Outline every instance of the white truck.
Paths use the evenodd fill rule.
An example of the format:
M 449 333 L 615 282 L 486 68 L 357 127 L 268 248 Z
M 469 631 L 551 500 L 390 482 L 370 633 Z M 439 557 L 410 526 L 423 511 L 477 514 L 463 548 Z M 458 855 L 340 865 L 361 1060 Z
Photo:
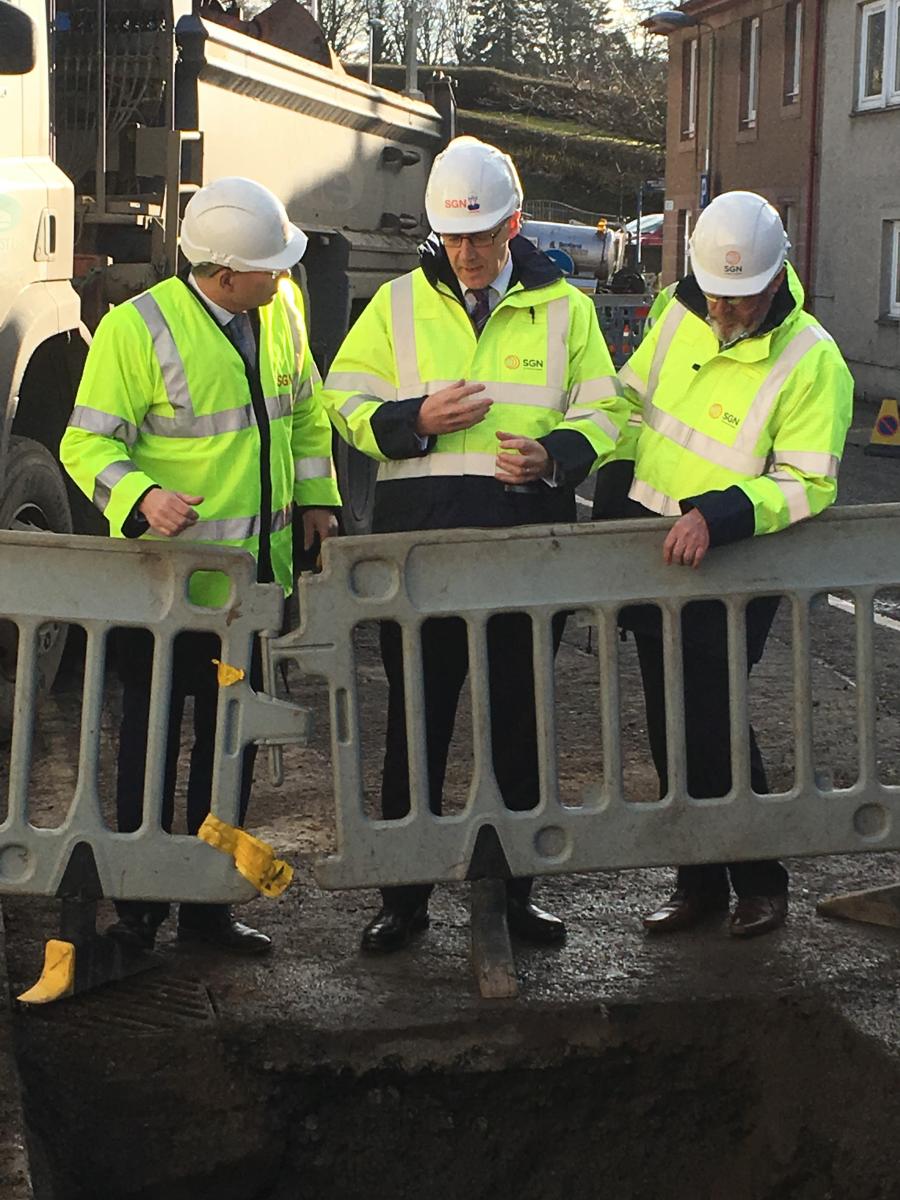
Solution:
M 423 192 L 432 159 L 453 132 L 453 100 L 448 81 L 436 80 L 432 105 L 416 91 L 415 64 L 407 64 L 407 93 L 390 92 L 345 74 L 308 11 L 293 0 L 279 0 L 249 24 L 186 0 L 0 0 L 0 528 L 100 532 L 103 524 L 82 496 L 66 484 L 56 459 L 93 328 L 110 305 L 137 293 L 176 270 L 178 222 L 186 200 L 200 184 L 223 175 L 245 175 L 263 182 L 283 199 L 293 220 L 311 236 L 301 280 L 310 296 L 312 350 L 324 370 L 354 315 L 382 282 L 415 264 L 415 247 L 425 232 Z M 341 443 L 338 451 L 346 529 L 362 528 L 371 503 L 372 471 Z M 0 620 L 0 732 L 8 722 L 17 650 L 17 628 Z M 39 637 L 42 683 L 49 687 L 59 662 L 66 631 L 48 625 Z

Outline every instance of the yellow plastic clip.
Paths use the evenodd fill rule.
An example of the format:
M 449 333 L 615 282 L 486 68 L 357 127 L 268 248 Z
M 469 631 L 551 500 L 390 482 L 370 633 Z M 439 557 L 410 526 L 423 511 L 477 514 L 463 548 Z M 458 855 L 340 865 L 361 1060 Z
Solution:
M 244 669 L 234 667 L 217 659 L 211 659 L 212 663 L 217 665 L 217 681 L 220 687 L 227 687 L 246 678 Z
M 40 978 L 33 986 L 18 996 L 19 1002 L 27 1004 L 45 1004 L 73 994 L 75 975 L 75 946 L 69 942 L 52 939 L 46 942 L 44 965 Z
M 208 814 L 198 832 L 198 836 L 216 849 L 231 856 L 238 872 L 264 895 L 271 898 L 276 897 L 286 890 L 293 878 L 293 869 L 287 862 L 277 859 L 271 846 L 241 829 L 230 825 L 220 820 L 212 814 Z

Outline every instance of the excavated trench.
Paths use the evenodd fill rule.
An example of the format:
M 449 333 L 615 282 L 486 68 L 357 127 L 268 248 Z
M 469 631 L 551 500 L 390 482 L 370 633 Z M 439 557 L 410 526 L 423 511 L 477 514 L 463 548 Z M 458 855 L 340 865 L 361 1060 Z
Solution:
M 18 1019 L 17 1036 L 37 1200 L 419 1200 L 607 1198 L 629 1200 L 893 1200 L 900 1194 L 898 1162 L 898 1063 L 885 1049 L 814 999 L 699 1001 L 552 1010 L 486 1008 L 480 1018 L 431 1032 L 431 1054 L 397 1034 L 324 1035 L 308 1029 L 226 1027 L 200 991 L 173 999 L 182 1016 L 154 1029 L 98 1012 L 86 1023 L 80 1005 Z

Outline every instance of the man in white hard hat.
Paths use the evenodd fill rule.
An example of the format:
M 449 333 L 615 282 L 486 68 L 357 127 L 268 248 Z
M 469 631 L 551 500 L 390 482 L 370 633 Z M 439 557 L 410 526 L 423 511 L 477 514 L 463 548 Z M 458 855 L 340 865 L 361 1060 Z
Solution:
M 333 508 L 340 503 L 331 462 L 330 424 L 320 402 L 320 382 L 306 339 L 301 292 L 289 277 L 307 247 L 306 235 L 290 223 L 282 203 L 262 185 L 244 178 L 223 178 L 199 190 L 188 203 L 181 228 L 181 249 L 191 268 L 112 310 L 99 324 L 60 453 L 65 468 L 108 520 L 112 535 L 240 546 L 256 558 L 260 582 L 278 581 L 288 595 L 293 585 L 292 514 L 298 507 L 307 546 L 337 530 Z M 184 632 L 175 644 L 162 817 L 163 828 L 171 829 L 182 713 L 187 695 L 194 696 L 194 741 L 187 795 L 187 828 L 196 833 L 210 809 L 218 691 L 215 660 L 220 642 L 212 633 Z M 123 629 L 118 640 L 117 662 L 124 689 L 116 797 L 119 830 L 130 833 L 141 826 L 153 653 L 152 637 L 146 629 Z M 238 953 L 259 954 L 270 949 L 270 938 L 234 918 L 226 905 L 180 905 L 178 939 L 207 942 Z M 121 900 L 111 935 L 124 943 L 149 949 L 168 905 Z M 195 604 L 218 609 L 228 600 L 229 580 L 220 573 L 194 572 L 189 597 Z M 245 749 L 241 797 L 241 821 L 249 798 L 255 747 Z M 252 684 L 260 687 L 258 647 Z
M 700 214 L 690 244 L 691 273 L 681 281 L 650 332 L 620 374 L 633 412 L 617 456 L 633 468 L 627 500 L 615 511 L 619 516 L 658 515 L 677 517 L 662 545 L 664 562 L 698 569 L 713 548 L 745 538 L 775 533 L 822 511 L 835 500 L 837 472 L 852 409 L 852 378 L 836 345 L 819 323 L 803 310 L 804 291 L 786 256 L 790 246 L 778 213 L 761 195 L 737 190 L 720 195 Z M 687 788 L 695 798 L 724 797 L 732 785 L 726 617 L 720 601 L 689 603 L 682 619 Z M 737 900 L 728 928 L 741 939 L 765 933 L 784 922 L 788 903 L 788 876 L 777 860 L 679 867 L 675 893 L 643 922 L 652 933 L 680 931 L 730 907 L 729 878 Z M 662 631 L 659 609 L 643 606 L 623 611 L 622 622 L 635 633 L 644 687 L 650 745 L 663 796 L 668 791 Z M 777 596 L 752 599 L 746 609 L 748 667 L 760 660 L 777 605 Z M 748 729 L 752 788 L 762 795 L 770 790 L 753 729 Z
M 346 337 L 326 380 L 326 402 L 337 430 L 355 447 L 379 461 L 374 532 L 467 527 L 500 527 L 575 519 L 574 487 L 612 450 L 625 415 L 619 387 L 591 300 L 564 281 L 558 268 L 519 234 L 523 193 L 514 165 L 505 153 L 471 137 L 460 137 L 435 159 L 426 191 L 426 210 L 434 235 L 422 249 L 420 268 L 382 287 Z M 533 808 L 539 799 L 531 626 L 525 614 L 499 614 L 488 625 L 494 772 L 505 804 L 516 811 Z M 427 620 L 422 635 L 430 805 L 438 812 L 458 699 L 468 668 L 467 629 L 462 618 Z M 381 647 L 390 690 L 381 808 L 386 818 L 400 818 L 410 809 L 401 630 L 387 621 L 381 627 Z M 364 951 L 395 951 L 428 925 L 428 885 L 384 889 L 382 909 L 362 934 Z M 542 944 L 559 943 L 566 935 L 563 922 L 530 902 L 531 878 L 508 883 L 508 923 L 513 935 Z M 559 619 L 553 627 L 557 645 L 563 629 Z

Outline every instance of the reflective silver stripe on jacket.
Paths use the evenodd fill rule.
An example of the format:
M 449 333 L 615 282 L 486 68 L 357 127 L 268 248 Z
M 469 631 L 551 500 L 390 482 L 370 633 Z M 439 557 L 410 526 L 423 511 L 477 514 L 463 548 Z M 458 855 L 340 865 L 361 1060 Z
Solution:
M 162 376 L 168 400 L 177 413 L 193 416 L 193 407 L 183 362 L 172 333 L 157 301 L 148 291 L 131 300 L 148 328 Z
M 474 394 L 467 399 L 474 401 L 483 396 L 491 399 L 494 403 L 527 407 L 537 407 L 559 412 L 564 411 L 566 403 L 566 391 L 562 388 L 535 384 L 474 380 L 466 382 L 484 383 L 484 392 Z
M 68 422 L 69 427 L 116 439 L 129 448 L 135 444 L 139 435 L 138 428 L 119 415 L 79 405 L 74 408 Z
M 250 517 L 242 517 L 213 520 L 199 520 L 179 534 L 179 540 L 220 541 L 244 541 L 260 535 L 262 527 L 262 519 L 260 515 Z M 293 506 L 289 506 L 272 514 L 271 532 L 276 533 L 283 529 L 290 523 Z
M 100 512 L 104 512 L 109 502 L 111 491 L 120 480 L 138 469 L 129 461 L 117 461 L 104 468 L 95 478 L 92 502 Z
M 275 395 L 264 397 L 264 404 L 270 422 L 292 416 L 294 399 L 292 393 L 279 393 Z
M 422 395 L 424 390 L 419 372 L 416 344 L 416 328 L 414 315 L 413 276 L 408 274 L 392 281 L 391 288 L 392 339 L 397 377 L 397 399 L 407 399 Z
M 819 326 L 809 326 L 799 330 L 782 351 L 773 367 L 757 391 L 735 441 L 735 446 L 744 449 L 751 449 L 756 446 L 769 419 L 773 407 L 781 390 L 792 372 L 803 357 L 822 340 L 832 341 L 830 335 Z
M 569 358 L 568 351 L 570 301 L 568 295 L 553 300 L 546 304 L 547 324 L 547 342 L 546 385 L 550 388 L 566 390 Z
M 643 395 L 645 410 L 652 403 L 665 357 L 683 320 L 688 316 L 689 311 L 680 301 L 668 306 L 659 322 L 659 333 L 654 350 L 651 366 L 645 391 Z
M 638 396 L 641 401 L 645 399 L 646 387 L 645 383 L 627 363 L 619 370 L 619 379 L 624 386 L 632 389 Z
M 252 404 L 248 404 L 241 407 L 196 417 L 188 424 L 179 416 L 174 417 L 148 412 L 142 425 L 142 431 L 159 437 L 192 439 L 239 432 L 248 428 L 256 422 Z
M 808 496 L 805 484 L 787 472 L 775 470 L 763 477 L 773 482 L 782 494 L 788 510 L 790 522 L 793 523 L 808 518 L 812 515 Z
M 190 424 L 184 423 L 181 417 L 172 417 L 152 412 L 148 412 L 141 427 L 142 431 L 159 437 L 180 438 L 200 438 L 240 432 L 257 425 L 255 412 L 251 402 L 240 407 L 200 416 L 194 416 Z M 292 416 L 292 397 L 285 392 L 273 396 L 264 397 L 264 402 L 268 417 L 271 421 Z
M 565 416 L 563 425 L 556 428 L 564 428 L 566 423 L 578 421 L 589 421 L 594 424 L 615 444 L 621 434 L 618 428 L 608 415 L 593 409 L 583 409 L 573 408 L 568 410 Z
M 654 488 L 642 480 L 634 480 L 629 490 L 629 498 L 633 499 L 652 511 L 664 516 L 676 516 L 681 515 L 681 508 L 679 502 Z
M 331 460 L 327 457 L 308 457 L 294 460 L 295 481 L 300 482 L 307 480 L 331 477 Z
M 363 400 L 388 401 L 397 400 L 397 390 L 390 382 L 373 373 L 332 371 L 326 376 L 325 385 L 326 390 L 359 394 Z M 357 399 L 355 394 L 350 399 Z M 339 410 L 343 413 L 343 407 Z
M 298 405 L 303 403 L 311 397 L 314 391 L 314 380 L 311 375 L 302 381 L 297 375 L 293 392 L 293 405 Z
M 604 376 L 577 382 L 571 389 L 569 395 L 569 405 L 588 405 L 622 395 L 624 391 L 621 381 L 615 376 Z
M 471 475 L 494 477 L 496 469 L 496 458 L 494 454 L 473 452 L 465 453 L 452 453 L 433 451 L 427 455 L 417 458 L 383 462 L 378 465 L 378 482 L 416 478 Z
M 359 408 L 367 403 L 382 403 L 377 397 L 356 394 L 348 399 L 341 407 L 338 411 L 341 416 L 346 420 Z
M 808 475 L 826 477 L 833 477 L 837 475 L 840 464 L 840 457 L 828 453 L 779 449 L 774 452 L 774 462 L 776 467 L 792 467 Z
M 747 476 L 759 476 L 766 468 L 766 458 L 744 452 L 727 445 L 701 432 L 671 414 L 649 403 L 644 414 L 645 423 L 656 432 L 707 461 Z

